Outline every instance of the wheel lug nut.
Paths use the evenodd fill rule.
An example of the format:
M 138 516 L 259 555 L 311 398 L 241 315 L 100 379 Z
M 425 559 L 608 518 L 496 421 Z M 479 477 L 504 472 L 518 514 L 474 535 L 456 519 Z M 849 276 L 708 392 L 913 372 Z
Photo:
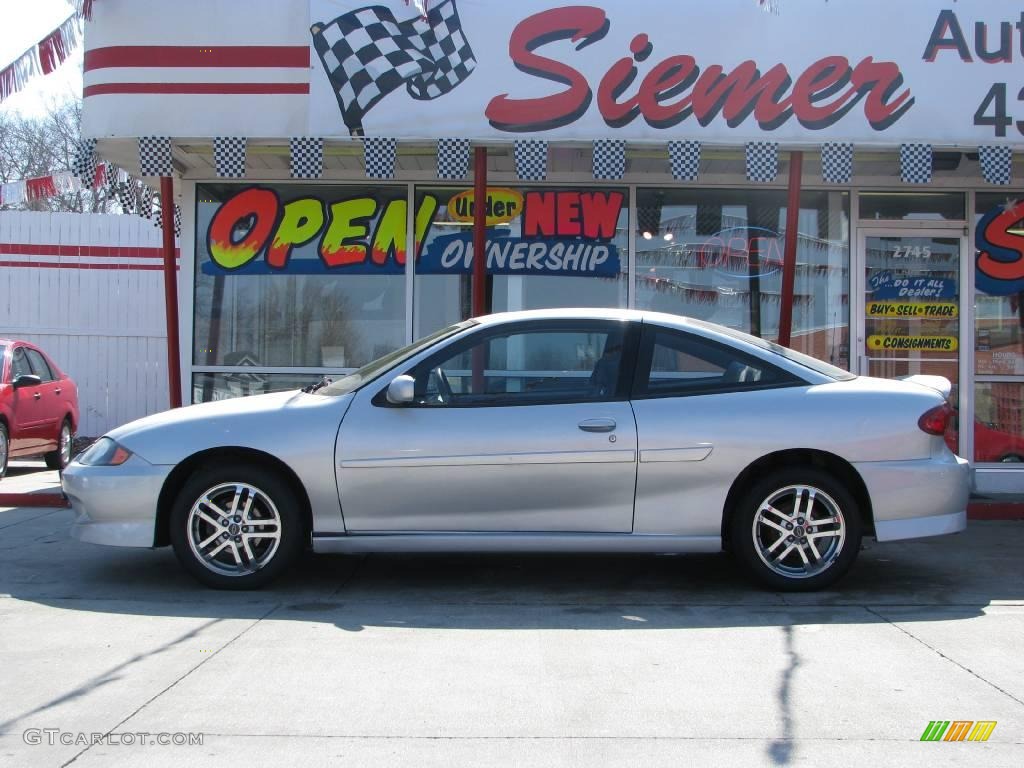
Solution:
M 236 523 L 240 523 L 241 521 L 241 517 L 239 516 L 235 516 L 232 520 Z
M 788 542 L 792 542 L 794 541 L 794 537 L 793 536 L 789 536 L 787 539 Z
M 244 526 L 242 529 L 244 533 L 249 533 L 250 531 L 250 527 L 248 526 Z
M 229 524 L 229 520 L 227 518 L 223 518 L 219 521 L 222 526 L 226 526 Z

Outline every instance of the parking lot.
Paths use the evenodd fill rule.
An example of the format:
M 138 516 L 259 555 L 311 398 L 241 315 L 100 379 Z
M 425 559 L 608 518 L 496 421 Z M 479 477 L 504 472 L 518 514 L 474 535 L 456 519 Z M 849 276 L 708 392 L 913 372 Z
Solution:
M 869 547 L 840 590 L 810 595 L 777 595 L 749 587 L 726 556 L 309 556 L 285 580 L 259 593 L 219 593 L 200 588 L 180 570 L 171 551 L 114 550 L 81 544 L 68 538 L 69 509 L 0 508 L 0 764 L 7 766 L 234 765 L 532 765 L 1020 765 L 1024 755 L 1024 522 L 973 522 L 961 537 Z M 921 743 L 920 737 L 931 720 L 997 721 L 986 743 Z M 19 465 L 3 487 L 52 487 L 56 475 Z M 151 745 L 159 733 L 194 743 Z

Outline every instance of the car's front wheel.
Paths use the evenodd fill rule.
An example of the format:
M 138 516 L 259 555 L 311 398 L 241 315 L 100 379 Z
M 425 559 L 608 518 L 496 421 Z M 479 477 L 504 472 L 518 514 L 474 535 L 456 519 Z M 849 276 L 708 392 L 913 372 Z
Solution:
M 831 585 L 850 569 L 859 551 L 863 529 L 860 511 L 851 493 L 830 475 L 820 470 L 808 467 L 773 472 L 753 485 L 735 510 L 731 526 L 732 548 L 746 569 L 765 586 L 782 591 L 811 591 Z
M 299 500 L 287 482 L 277 474 L 264 468 L 240 463 L 215 469 L 201 470 L 190 477 L 176 499 L 170 515 L 170 538 L 175 554 L 185 569 L 206 586 L 221 589 L 251 589 L 261 587 L 282 573 L 302 552 L 305 530 Z

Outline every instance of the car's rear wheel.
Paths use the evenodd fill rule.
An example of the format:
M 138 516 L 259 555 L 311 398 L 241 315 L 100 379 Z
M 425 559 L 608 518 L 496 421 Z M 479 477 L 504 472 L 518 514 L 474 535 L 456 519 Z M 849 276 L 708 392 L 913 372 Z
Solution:
M 62 424 L 58 440 L 58 446 L 57 450 L 46 454 L 44 457 L 47 467 L 52 470 L 63 470 L 70 463 L 72 451 L 73 437 L 70 423 L 66 418 Z
M 282 573 L 301 553 L 305 531 L 299 501 L 287 482 L 273 471 L 242 464 L 237 464 L 197 472 L 185 483 L 172 508 L 170 520 L 170 538 L 177 558 L 192 575 L 207 586 L 220 589 L 253 589 L 264 585 Z
M 8 427 L 2 422 L 0 422 L 0 480 L 5 477 L 8 465 L 10 445 Z
M 859 551 L 863 527 L 859 507 L 850 492 L 830 475 L 820 470 L 808 467 L 783 470 L 772 473 L 753 485 L 735 510 L 731 523 L 732 548 L 742 564 L 761 583 L 773 589 L 785 591 L 811 591 L 831 585 L 850 569 Z

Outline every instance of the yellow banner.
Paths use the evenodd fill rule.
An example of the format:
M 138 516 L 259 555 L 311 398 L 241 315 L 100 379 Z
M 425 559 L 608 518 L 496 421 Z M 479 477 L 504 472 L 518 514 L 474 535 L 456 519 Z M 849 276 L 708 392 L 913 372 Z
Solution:
M 869 317 L 900 317 L 923 318 L 958 318 L 958 304 L 951 302 L 913 302 L 891 301 L 868 301 L 867 313 Z
M 869 351 L 912 351 L 935 352 L 956 352 L 958 348 L 958 341 L 956 337 L 950 336 L 917 336 L 895 335 L 873 335 L 868 337 L 867 346 Z

